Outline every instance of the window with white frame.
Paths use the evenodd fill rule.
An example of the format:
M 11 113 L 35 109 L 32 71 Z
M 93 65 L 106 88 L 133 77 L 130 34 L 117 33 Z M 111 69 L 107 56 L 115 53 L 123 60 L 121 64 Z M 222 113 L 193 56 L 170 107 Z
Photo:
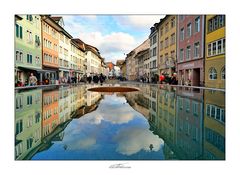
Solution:
M 224 54 L 225 52 L 225 38 L 221 38 L 223 39 L 217 40 L 208 44 L 208 56 L 213 56 L 221 54 Z
M 200 56 L 200 43 L 198 42 L 194 44 L 194 58 L 199 58 Z
M 180 33 L 180 41 L 184 40 L 184 28 L 181 28 Z
M 212 67 L 211 69 L 210 67 L 209 74 L 209 80 L 216 80 L 217 78 L 217 73 L 216 69 Z
M 188 25 L 187 23 L 187 36 L 190 37 L 192 33 L 192 27 L 190 26 L 192 26 L 190 22 Z
M 184 49 L 180 49 L 180 57 L 179 55 L 180 59 L 180 62 L 182 62 L 184 57 Z
M 200 30 L 200 17 L 197 17 L 195 20 L 195 32 L 199 32 Z
M 191 46 L 187 46 L 186 51 L 186 60 L 190 60 L 191 56 Z
M 35 59 L 37 65 L 41 64 L 40 63 L 40 57 L 38 56 L 36 56 Z
M 224 80 L 225 80 L 225 67 L 223 67 L 221 71 L 221 79 Z
M 23 107 L 23 96 L 17 96 L 16 99 L 16 107 L 17 111 L 18 109 L 22 109 Z
M 223 123 L 225 123 L 225 109 L 224 109 L 221 107 L 214 105 L 210 104 L 206 104 L 207 108 L 206 110 L 207 110 L 206 112 L 207 116 L 215 119 Z

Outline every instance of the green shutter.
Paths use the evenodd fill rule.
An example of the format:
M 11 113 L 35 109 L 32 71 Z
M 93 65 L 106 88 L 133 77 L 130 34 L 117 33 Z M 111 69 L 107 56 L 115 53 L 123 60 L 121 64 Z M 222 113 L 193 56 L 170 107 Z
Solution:
M 20 25 L 20 37 L 22 40 L 22 27 Z
M 19 37 L 19 26 L 20 25 L 16 24 L 16 37 Z

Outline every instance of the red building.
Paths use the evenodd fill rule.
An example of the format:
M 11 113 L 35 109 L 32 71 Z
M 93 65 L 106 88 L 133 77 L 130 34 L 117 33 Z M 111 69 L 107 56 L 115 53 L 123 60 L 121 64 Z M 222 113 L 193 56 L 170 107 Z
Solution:
M 110 72 L 114 67 L 116 65 L 111 62 L 106 62 L 106 64 L 109 69 Z
M 204 21 L 205 19 L 204 15 L 180 15 L 178 19 L 178 26 L 177 55 L 177 67 L 179 84 L 182 84 L 194 86 L 204 86 L 204 26 L 205 22 Z

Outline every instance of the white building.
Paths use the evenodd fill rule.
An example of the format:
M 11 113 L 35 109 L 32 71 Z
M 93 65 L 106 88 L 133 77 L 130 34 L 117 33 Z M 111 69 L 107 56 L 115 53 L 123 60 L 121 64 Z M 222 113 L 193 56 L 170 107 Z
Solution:
M 118 77 L 121 76 L 121 72 L 120 67 L 115 65 L 114 68 L 114 76 Z
M 153 27 L 151 27 L 151 32 L 149 36 L 150 42 L 150 54 L 149 52 L 150 56 L 149 54 L 150 60 L 149 58 L 150 64 L 150 77 L 153 77 L 156 73 L 157 75 L 158 71 L 157 66 L 158 68 L 157 62 L 158 48 L 157 50 L 158 46 L 158 36 L 157 27 L 158 23 L 155 23 Z
M 86 71 L 87 75 L 94 74 L 100 74 L 101 72 L 101 64 L 102 60 L 98 49 L 90 45 L 86 44 L 86 50 L 85 54 L 86 52 L 87 64 L 87 69 Z

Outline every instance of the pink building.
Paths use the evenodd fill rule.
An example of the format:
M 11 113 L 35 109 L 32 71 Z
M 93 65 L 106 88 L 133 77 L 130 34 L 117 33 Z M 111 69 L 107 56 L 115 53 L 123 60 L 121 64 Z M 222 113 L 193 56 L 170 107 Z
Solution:
M 204 23 L 204 15 L 180 15 L 178 19 L 178 27 L 177 52 L 177 67 L 179 84 L 182 84 L 194 86 L 204 86 Z

